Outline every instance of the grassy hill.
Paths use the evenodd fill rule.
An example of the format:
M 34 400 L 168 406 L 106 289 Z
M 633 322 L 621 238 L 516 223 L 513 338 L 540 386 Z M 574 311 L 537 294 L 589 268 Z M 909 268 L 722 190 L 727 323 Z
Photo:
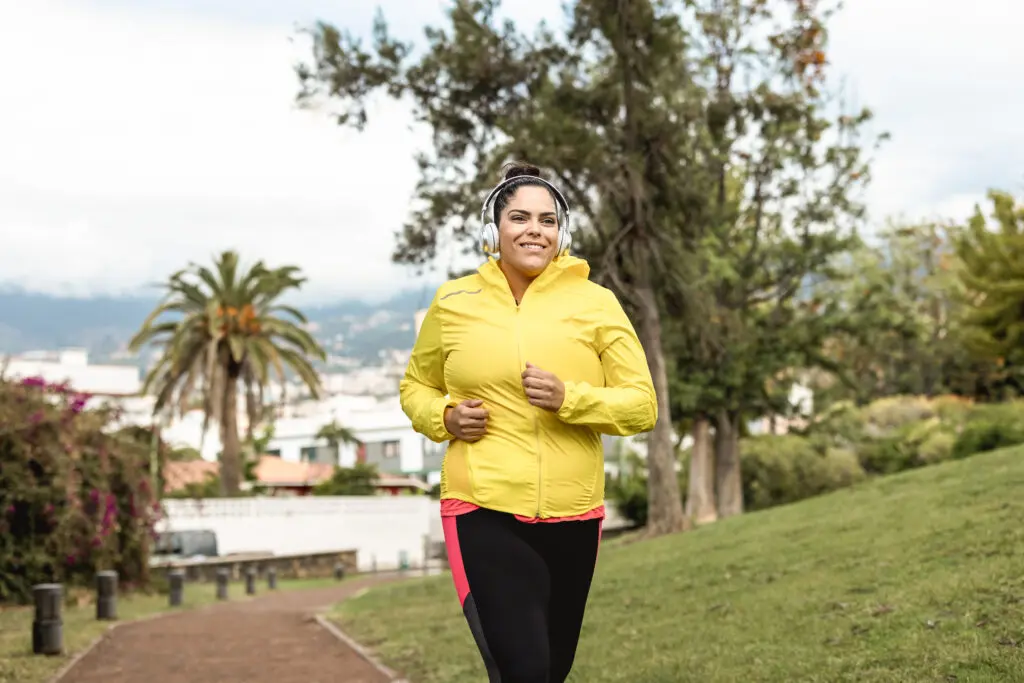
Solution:
M 1014 448 L 885 478 L 820 498 L 727 520 L 687 534 L 631 544 L 611 544 L 603 550 L 571 682 L 687 683 L 915 682 L 1006 683 L 1024 680 L 1024 448 Z M 416 683 L 487 682 L 448 575 L 384 586 L 342 605 L 334 615 L 347 630 Z

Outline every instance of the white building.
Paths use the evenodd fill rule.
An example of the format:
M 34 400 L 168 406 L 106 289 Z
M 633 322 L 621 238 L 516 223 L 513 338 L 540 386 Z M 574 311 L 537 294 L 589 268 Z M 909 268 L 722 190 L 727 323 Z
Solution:
M 92 365 L 88 363 L 88 352 L 84 349 L 66 349 L 59 351 L 38 351 L 5 357 L 0 356 L 0 369 L 5 377 L 12 379 L 23 379 L 31 377 L 39 377 L 52 384 L 66 383 L 76 391 L 102 396 L 120 397 L 137 395 L 141 387 L 141 374 L 136 366 Z
M 395 395 L 382 400 L 367 396 L 336 395 L 322 402 L 300 404 L 293 407 L 288 416 L 277 417 L 274 424 L 274 434 L 267 447 L 267 452 L 288 461 L 333 462 L 334 454 L 327 441 L 315 437 L 322 427 L 333 422 L 351 431 L 362 445 L 339 443 L 338 466 L 349 467 L 360 461 L 375 465 L 379 471 L 386 473 L 423 475 L 432 484 L 438 480 L 444 444 L 435 444 L 413 430 Z

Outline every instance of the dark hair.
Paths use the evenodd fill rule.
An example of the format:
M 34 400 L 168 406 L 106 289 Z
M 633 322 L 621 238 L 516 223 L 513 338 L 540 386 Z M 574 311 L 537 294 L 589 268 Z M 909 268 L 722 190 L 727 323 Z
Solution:
M 560 224 L 563 209 L 555 196 L 551 191 L 540 179 L 540 169 L 535 166 L 522 162 L 512 162 L 503 167 L 504 173 L 503 180 L 518 179 L 502 188 L 493 199 L 493 219 L 496 225 L 500 223 L 500 217 L 502 212 L 519 188 L 525 186 L 535 186 L 544 187 L 553 198 Z

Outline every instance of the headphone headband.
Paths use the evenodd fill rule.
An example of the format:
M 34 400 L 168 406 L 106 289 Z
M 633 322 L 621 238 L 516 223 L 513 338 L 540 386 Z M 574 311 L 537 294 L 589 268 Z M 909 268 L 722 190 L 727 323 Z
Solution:
M 485 199 L 482 207 L 481 220 L 482 224 L 497 223 L 497 219 L 492 215 L 488 221 L 487 213 L 492 207 L 492 201 L 502 189 L 518 181 L 521 182 L 535 181 L 541 183 L 552 192 L 556 199 L 561 206 L 567 224 L 565 229 L 569 229 L 568 222 L 570 210 L 568 203 L 558 188 L 548 181 L 539 176 L 515 176 L 502 181 L 492 189 Z

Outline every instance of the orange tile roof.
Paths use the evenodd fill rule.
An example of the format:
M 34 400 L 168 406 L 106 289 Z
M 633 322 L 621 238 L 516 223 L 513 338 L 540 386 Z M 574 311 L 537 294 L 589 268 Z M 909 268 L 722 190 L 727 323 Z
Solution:
M 323 463 L 293 462 L 285 461 L 278 457 L 265 455 L 261 457 L 255 469 L 256 478 L 262 484 L 291 485 L 313 485 L 331 478 L 334 468 L 333 464 Z
M 164 491 L 169 492 L 183 488 L 190 484 L 202 484 L 209 475 L 216 476 L 219 472 L 219 463 L 200 460 L 193 461 L 172 461 L 164 464 L 163 473 L 165 483 Z
M 263 485 L 287 487 L 292 486 L 308 486 L 315 485 L 330 478 L 334 470 L 334 465 L 327 463 L 290 462 L 275 456 L 261 456 L 254 473 L 258 482 Z M 193 483 L 202 483 L 208 475 L 218 475 L 220 467 L 219 463 L 200 460 L 195 461 L 174 461 L 164 464 L 165 493 L 176 490 Z M 379 473 L 377 482 L 378 486 L 405 486 L 429 491 L 429 486 L 415 478 L 387 473 Z

